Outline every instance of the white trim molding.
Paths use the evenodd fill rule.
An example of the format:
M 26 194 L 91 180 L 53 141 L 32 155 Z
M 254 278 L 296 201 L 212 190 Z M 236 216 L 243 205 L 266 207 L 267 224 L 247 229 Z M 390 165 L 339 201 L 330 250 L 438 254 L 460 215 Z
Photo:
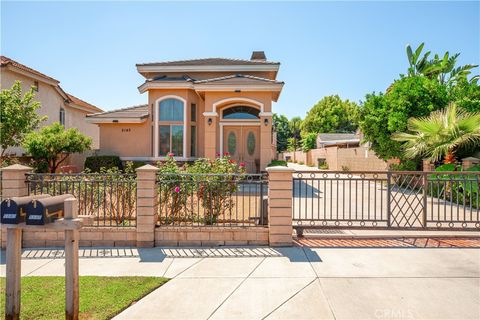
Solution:
M 187 100 L 180 96 L 174 95 L 166 95 L 159 98 L 155 101 L 154 108 L 152 111 L 154 119 L 154 137 L 153 141 L 154 145 L 154 158 L 159 158 L 158 151 L 159 144 L 158 137 L 159 132 L 158 131 L 159 121 L 158 117 L 159 103 L 164 100 L 171 99 L 176 99 L 182 101 L 184 106 L 183 123 L 183 157 L 180 158 L 186 157 L 187 145 L 187 136 L 186 138 L 187 132 Z
M 216 112 L 203 112 L 203 116 L 208 117 L 217 117 L 218 115 L 218 113 Z
M 273 115 L 273 113 L 271 112 L 260 112 L 259 115 L 261 117 L 272 117 Z
M 104 123 L 130 123 L 135 124 L 142 123 L 146 122 L 147 118 L 98 118 L 88 117 L 89 116 L 85 117 L 85 121 L 89 123 L 99 123 L 97 124 Z

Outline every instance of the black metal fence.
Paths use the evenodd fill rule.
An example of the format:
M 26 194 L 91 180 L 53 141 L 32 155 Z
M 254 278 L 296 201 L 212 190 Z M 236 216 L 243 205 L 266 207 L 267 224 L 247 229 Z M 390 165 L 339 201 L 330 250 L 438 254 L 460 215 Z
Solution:
M 259 174 L 200 174 L 170 173 L 157 175 L 158 199 L 158 212 L 159 218 L 158 222 L 160 226 L 202 226 L 225 227 L 263 226 L 267 224 L 267 214 L 266 199 L 268 183 L 266 176 Z
M 293 174 L 293 225 L 297 230 L 320 227 L 325 228 L 386 228 L 409 229 L 447 229 L 480 230 L 480 205 L 479 198 L 480 172 L 411 172 L 407 171 L 369 172 L 344 172 L 332 171 L 324 172 L 312 171 Z
M 123 227 L 136 226 L 136 175 L 132 174 L 105 174 L 101 173 L 83 174 L 36 174 L 27 174 L 28 194 L 43 194 L 57 195 L 70 193 L 78 199 L 80 215 L 94 215 L 94 220 L 93 226 Z

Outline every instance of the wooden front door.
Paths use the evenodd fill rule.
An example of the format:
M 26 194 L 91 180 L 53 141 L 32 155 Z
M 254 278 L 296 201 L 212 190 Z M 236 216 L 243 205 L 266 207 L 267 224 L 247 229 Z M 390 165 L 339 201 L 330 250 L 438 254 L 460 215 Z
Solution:
M 260 156 L 259 126 L 224 126 L 223 133 L 223 151 L 229 153 L 232 159 L 240 163 L 244 162 L 248 173 L 255 173 L 259 172 Z

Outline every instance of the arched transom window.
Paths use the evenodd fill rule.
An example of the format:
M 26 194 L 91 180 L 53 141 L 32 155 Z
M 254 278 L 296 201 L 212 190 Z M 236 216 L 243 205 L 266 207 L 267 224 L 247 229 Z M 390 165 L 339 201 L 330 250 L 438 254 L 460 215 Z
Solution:
M 169 98 L 158 102 L 158 156 L 167 156 L 170 152 L 176 157 L 184 157 L 184 138 L 185 134 L 184 129 L 184 102 L 178 99 L 173 98 Z
M 223 119 L 230 119 L 234 120 L 243 119 L 250 119 L 255 120 L 260 118 L 259 115 L 259 110 L 253 107 L 247 106 L 234 106 L 228 108 L 223 111 Z

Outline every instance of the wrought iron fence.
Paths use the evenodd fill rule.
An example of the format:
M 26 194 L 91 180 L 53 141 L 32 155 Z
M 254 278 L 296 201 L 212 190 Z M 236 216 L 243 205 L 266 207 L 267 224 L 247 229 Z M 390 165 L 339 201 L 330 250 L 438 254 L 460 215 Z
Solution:
M 268 183 L 266 176 L 259 174 L 184 174 L 178 173 L 166 174 L 162 173 L 157 175 L 159 226 L 197 226 L 230 227 L 262 226 L 267 224 L 267 214 L 266 199 Z
M 480 230 L 480 205 L 479 198 L 480 172 L 411 172 L 407 171 L 369 172 L 339 172 L 334 171 L 324 172 L 307 172 L 295 173 L 293 180 L 293 221 L 295 229 L 326 227 L 424 229 L 446 229 Z
M 57 195 L 70 193 L 78 199 L 80 215 L 93 215 L 94 221 L 93 226 L 98 226 L 127 227 L 136 225 L 136 176 L 133 174 L 105 174 L 101 173 L 83 174 L 43 174 L 36 173 L 27 175 L 28 194 L 43 194 Z

